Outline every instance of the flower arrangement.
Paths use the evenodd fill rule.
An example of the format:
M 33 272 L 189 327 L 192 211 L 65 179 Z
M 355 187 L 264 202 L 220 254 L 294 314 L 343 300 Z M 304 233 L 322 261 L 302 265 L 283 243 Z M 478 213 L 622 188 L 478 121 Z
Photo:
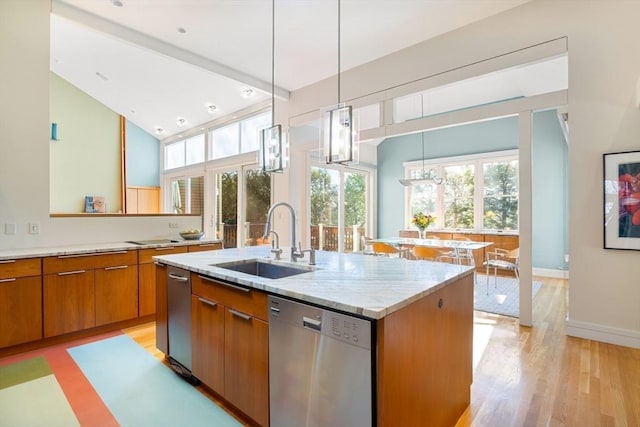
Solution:
M 422 212 L 418 212 L 413 215 L 412 220 L 412 224 L 414 224 L 418 229 L 423 230 L 428 227 L 436 221 L 436 217 L 429 214 L 426 214 Z

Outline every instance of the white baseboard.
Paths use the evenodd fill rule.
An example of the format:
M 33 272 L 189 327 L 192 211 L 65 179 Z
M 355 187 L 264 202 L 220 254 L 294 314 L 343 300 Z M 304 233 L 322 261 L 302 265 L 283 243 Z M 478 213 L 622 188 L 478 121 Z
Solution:
M 566 320 L 566 327 L 567 335 L 602 342 L 628 347 L 640 349 L 640 332 L 631 330 L 611 327 L 580 321 Z
M 535 276 L 548 277 L 552 278 L 569 279 L 569 272 L 565 270 L 552 269 L 540 268 L 533 268 L 531 273 Z

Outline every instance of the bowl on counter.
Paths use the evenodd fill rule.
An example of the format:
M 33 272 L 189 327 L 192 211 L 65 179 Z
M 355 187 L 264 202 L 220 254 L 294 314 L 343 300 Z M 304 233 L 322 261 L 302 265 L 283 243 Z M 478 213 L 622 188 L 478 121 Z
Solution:
M 199 232 L 195 233 L 191 232 L 181 232 L 179 233 L 182 238 L 186 240 L 199 240 L 203 237 L 205 233 L 203 232 Z

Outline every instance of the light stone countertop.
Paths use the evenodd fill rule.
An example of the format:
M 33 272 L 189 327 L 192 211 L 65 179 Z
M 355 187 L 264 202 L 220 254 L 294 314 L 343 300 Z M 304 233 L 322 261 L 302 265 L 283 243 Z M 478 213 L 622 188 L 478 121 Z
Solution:
M 316 251 L 316 266 L 308 266 L 308 255 L 292 264 L 289 260 L 273 261 L 268 245 L 244 248 L 155 256 L 154 260 L 164 264 L 186 269 L 206 276 L 264 291 L 270 293 L 373 319 L 379 319 L 467 275 L 473 274 L 473 267 L 444 263 L 381 257 L 359 254 L 341 254 L 333 252 Z M 215 266 L 222 263 L 260 258 L 275 264 L 313 269 L 309 272 L 279 279 L 268 279 Z
M 124 250 L 143 249 L 160 247 L 181 246 L 196 245 L 210 243 L 217 243 L 222 241 L 215 239 L 204 239 L 200 240 L 182 240 L 155 244 L 141 245 L 124 242 L 99 243 L 76 245 L 65 245 L 45 247 L 39 247 L 19 249 L 0 250 L 0 261 L 6 260 L 54 256 L 120 251 Z

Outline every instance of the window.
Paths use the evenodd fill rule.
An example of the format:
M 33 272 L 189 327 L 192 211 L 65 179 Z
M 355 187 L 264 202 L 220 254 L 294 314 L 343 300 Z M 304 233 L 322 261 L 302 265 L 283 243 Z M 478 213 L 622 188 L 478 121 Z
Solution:
M 175 214 L 193 214 L 202 215 L 204 208 L 204 176 L 195 176 L 193 177 L 180 177 L 171 179 L 171 212 Z
M 165 170 L 177 168 L 204 162 L 205 154 L 204 150 L 205 146 L 205 134 L 199 134 L 188 138 L 174 142 L 165 145 Z
M 260 130 L 271 126 L 271 112 L 267 112 L 258 114 L 222 127 L 214 129 L 210 131 L 209 146 L 209 160 L 219 159 L 258 150 L 258 133 Z
M 367 234 L 369 172 L 340 167 L 334 168 L 312 166 L 310 177 L 310 227 L 311 247 L 315 249 L 334 251 L 352 252 L 364 250 L 360 246 L 361 237 Z
M 419 211 L 435 215 L 437 219 L 434 228 L 474 230 L 518 230 L 518 166 L 517 151 L 509 151 L 426 161 L 425 166 L 434 170 L 436 175 L 445 178 L 441 186 L 431 182 L 415 185 L 407 189 L 407 207 L 406 226 L 412 229 L 411 220 L 412 215 Z M 422 162 L 405 163 L 406 176 L 416 177 L 422 174 Z

